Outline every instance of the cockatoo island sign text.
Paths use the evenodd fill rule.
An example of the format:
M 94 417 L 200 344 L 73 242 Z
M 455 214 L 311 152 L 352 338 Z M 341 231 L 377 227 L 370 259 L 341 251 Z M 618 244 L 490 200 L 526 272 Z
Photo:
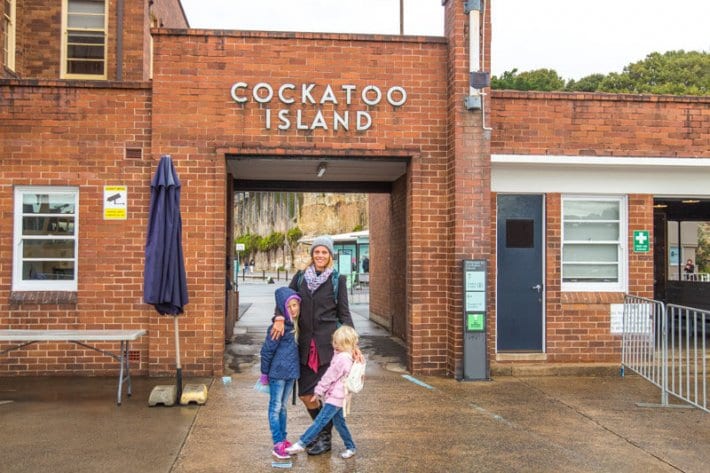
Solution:
M 355 85 L 347 84 L 334 87 L 329 84 L 324 86 L 314 83 L 306 83 L 300 84 L 286 83 L 275 86 L 266 82 L 260 82 L 251 87 L 245 82 L 235 82 L 229 92 L 232 100 L 238 104 L 257 103 L 261 105 L 264 113 L 264 129 L 288 130 L 292 128 L 303 130 L 365 131 L 372 127 L 372 117 L 368 108 L 380 105 L 384 101 L 395 109 L 403 106 L 407 100 L 407 93 L 403 86 L 394 86 L 385 89 L 371 84 L 361 88 Z M 325 111 L 320 107 L 327 104 L 332 104 L 331 110 Z M 275 110 L 271 108 L 272 104 L 286 105 Z

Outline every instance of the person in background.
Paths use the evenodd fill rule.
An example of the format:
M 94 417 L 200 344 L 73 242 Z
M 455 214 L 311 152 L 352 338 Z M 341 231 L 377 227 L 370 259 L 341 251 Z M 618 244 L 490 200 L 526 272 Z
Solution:
M 298 340 L 300 363 L 300 376 L 298 382 L 298 394 L 312 419 L 316 419 L 321 410 L 321 405 L 317 400 L 313 400 L 314 389 L 327 370 L 333 357 L 332 335 L 340 324 L 354 327 L 349 308 L 346 277 L 338 274 L 334 267 L 334 246 L 332 238 L 328 236 L 320 236 L 315 238 L 310 249 L 311 261 L 305 269 L 296 273 L 288 286 L 298 292 L 302 300 L 300 316 L 298 320 L 299 335 Z M 332 424 L 331 420 L 306 448 L 308 454 L 317 455 L 331 451 Z M 279 338 L 283 333 L 284 319 L 278 310 L 274 318 L 272 337 Z M 352 352 L 357 360 L 362 360 L 362 353 L 357 348 Z M 338 288 L 336 298 L 335 284 Z
M 300 368 L 297 339 L 298 332 L 297 325 L 300 309 L 301 298 L 295 291 L 287 287 L 280 287 L 275 292 L 276 305 L 283 315 L 285 331 L 283 336 L 275 340 L 270 336 L 271 328 L 267 329 L 267 335 L 261 350 L 261 375 L 259 382 L 263 385 L 269 385 L 268 420 L 273 442 L 272 455 L 278 459 L 287 459 L 291 457 L 285 450 L 291 444 L 287 442 L 287 405 L 296 380 L 299 378 Z
M 691 274 L 694 273 L 695 269 L 692 259 L 688 259 L 686 263 L 684 268 L 684 272 L 687 274 Z

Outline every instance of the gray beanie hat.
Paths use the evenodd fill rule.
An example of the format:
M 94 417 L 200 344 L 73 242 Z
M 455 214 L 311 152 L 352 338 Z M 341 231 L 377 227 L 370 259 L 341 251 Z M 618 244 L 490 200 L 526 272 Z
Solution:
M 331 257 L 334 257 L 334 250 L 333 241 L 330 236 L 325 235 L 321 236 L 315 238 L 312 243 L 310 251 L 311 258 L 313 256 L 313 252 L 316 247 L 320 246 L 324 246 L 330 253 Z

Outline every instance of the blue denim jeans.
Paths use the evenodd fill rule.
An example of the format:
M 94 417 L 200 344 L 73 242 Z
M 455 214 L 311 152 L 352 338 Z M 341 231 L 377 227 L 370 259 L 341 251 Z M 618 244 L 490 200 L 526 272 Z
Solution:
M 325 403 L 318 414 L 313 423 L 299 439 L 303 445 L 307 445 L 315 439 L 318 434 L 332 418 L 333 424 L 343 441 L 346 448 L 354 450 L 356 448 L 351 435 L 347 427 L 342 408 L 334 405 Z
M 286 427 L 287 429 L 287 409 L 288 403 L 295 381 L 294 379 L 285 380 L 283 379 L 273 379 L 269 378 L 269 385 L 270 396 L 268 408 L 268 417 L 272 438 L 274 444 L 286 440 L 287 436 Z

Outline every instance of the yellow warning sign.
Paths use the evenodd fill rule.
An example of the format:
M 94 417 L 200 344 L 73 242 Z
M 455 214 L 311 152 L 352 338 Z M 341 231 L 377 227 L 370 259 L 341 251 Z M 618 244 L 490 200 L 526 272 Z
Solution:
M 127 220 L 127 186 L 104 186 L 103 205 L 103 216 L 104 220 Z

